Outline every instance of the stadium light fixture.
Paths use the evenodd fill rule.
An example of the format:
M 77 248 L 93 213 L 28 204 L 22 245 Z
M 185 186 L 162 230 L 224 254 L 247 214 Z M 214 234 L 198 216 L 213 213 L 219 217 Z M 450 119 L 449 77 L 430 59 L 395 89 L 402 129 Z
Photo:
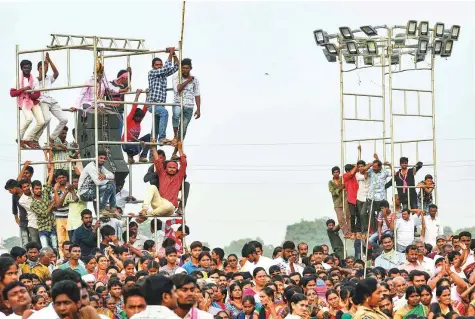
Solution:
M 376 30 L 371 26 L 367 25 L 360 27 L 361 31 L 365 33 L 368 36 L 376 36 L 378 34 Z
M 415 57 L 415 61 L 416 63 L 421 62 L 423 62 L 425 60 L 426 56 L 425 54 L 416 54 Z
M 458 40 L 460 31 L 460 26 L 458 25 L 453 25 L 450 30 L 450 34 L 449 35 L 451 40 Z
M 428 36 L 429 32 L 429 22 L 427 21 L 421 21 L 419 24 L 419 36 Z
M 357 43 L 354 41 L 349 41 L 347 42 L 346 43 L 346 47 L 349 55 L 353 55 L 351 56 L 357 55 L 359 54 L 358 47 Z
M 369 66 L 373 66 L 374 64 L 374 57 L 372 56 L 365 56 L 364 59 L 364 64 Z
M 368 53 L 369 54 L 373 54 L 371 55 L 377 54 L 377 46 L 375 41 L 371 40 L 370 40 L 366 42 L 366 46 Z
M 391 61 L 391 65 L 395 65 L 399 64 L 400 60 L 399 53 L 398 51 L 394 51 L 391 56 L 390 61 Z
M 395 41 L 395 45 L 403 46 L 405 45 L 406 35 L 405 33 L 398 33 L 397 35 L 396 33 Z
M 409 20 L 407 24 L 406 33 L 408 35 L 416 35 L 417 27 L 417 21 L 415 20 Z
M 337 56 L 338 54 L 338 50 L 335 44 L 331 43 L 327 43 L 324 45 L 326 50 L 329 54 L 333 56 Z
M 323 45 L 329 42 L 328 34 L 324 31 L 322 29 L 318 29 L 313 32 L 314 33 L 314 37 L 317 44 L 318 45 Z
M 345 62 L 349 64 L 356 64 L 356 57 L 354 56 L 348 55 L 344 55 Z
M 443 41 L 440 39 L 435 39 L 433 43 L 432 51 L 434 55 L 440 55 L 442 50 Z
M 419 40 L 417 50 L 417 55 L 425 55 L 427 52 L 429 43 L 429 39 L 427 38 L 421 37 Z
M 345 40 L 353 40 L 354 38 L 354 36 L 350 28 L 345 26 L 343 27 L 339 27 L 340 32 L 342 36 Z
M 435 37 L 439 38 L 443 37 L 444 33 L 444 29 L 445 27 L 444 23 L 438 22 L 437 22 L 434 27 L 434 29 Z
M 445 39 L 442 46 L 442 50 L 440 55 L 443 57 L 450 57 L 452 52 L 453 46 L 453 40 L 449 39 Z
M 327 48 L 323 48 L 322 50 L 327 60 L 327 61 L 332 63 L 337 61 L 337 57 L 334 55 L 330 55 L 326 49 Z

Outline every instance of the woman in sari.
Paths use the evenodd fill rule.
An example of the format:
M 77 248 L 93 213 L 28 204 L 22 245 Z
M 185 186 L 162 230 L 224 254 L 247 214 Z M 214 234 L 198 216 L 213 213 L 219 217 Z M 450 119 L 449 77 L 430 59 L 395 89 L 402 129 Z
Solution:
M 242 289 L 240 285 L 240 283 L 237 282 L 233 283 L 229 286 L 229 298 L 225 305 L 226 309 L 230 314 L 231 319 L 236 319 L 243 309 L 242 298 L 243 298 Z
M 436 295 L 438 302 L 431 304 L 428 319 L 433 319 L 438 317 L 447 315 L 450 312 L 454 311 L 454 308 L 452 304 L 450 286 L 438 286 L 436 290 Z
M 411 286 L 406 289 L 406 295 L 407 304 L 403 307 L 396 311 L 393 317 L 395 319 L 405 319 L 411 315 L 416 315 L 420 317 L 426 317 L 429 312 L 428 308 L 420 303 L 421 297 L 421 290 L 415 286 Z
M 104 255 L 100 255 L 96 258 L 97 260 L 97 268 L 95 272 L 93 273 L 97 282 L 101 282 L 105 284 L 105 286 L 108 282 L 107 269 L 109 265 L 109 260 Z

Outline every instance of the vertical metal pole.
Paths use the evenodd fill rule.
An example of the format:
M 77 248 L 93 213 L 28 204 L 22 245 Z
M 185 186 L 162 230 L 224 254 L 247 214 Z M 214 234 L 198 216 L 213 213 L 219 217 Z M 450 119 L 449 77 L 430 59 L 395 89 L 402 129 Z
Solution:
M 155 229 L 154 239 L 155 241 L 156 253 L 158 254 L 160 248 L 159 248 L 157 244 L 158 238 L 158 231 L 157 226 L 158 222 L 157 221 L 157 217 L 154 217 Z
M 72 184 L 72 162 L 70 162 L 68 163 L 69 171 L 69 184 Z
M 130 233 L 129 226 L 130 220 L 130 216 L 126 215 L 126 226 L 125 224 L 126 230 L 126 243 L 128 243 L 130 238 Z
M 127 139 L 128 134 L 127 125 L 127 116 L 128 118 L 127 109 L 127 104 L 123 104 L 124 108 L 123 118 L 124 130 L 124 142 L 128 142 L 128 137 Z
M 344 90 L 343 83 L 344 77 L 342 59 L 342 54 L 340 50 L 338 55 L 339 60 L 340 76 L 340 137 L 341 165 L 341 169 L 345 168 L 344 167 L 345 147 L 344 138 L 344 101 L 343 88 Z M 345 222 L 345 230 L 348 226 L 348 222 L 346 220 L 345 191 L 341 191 L 343 192 L 342 204 L 343 208 L 343 219 Z M 346 235 L 344 232 L 344 238 L 343 242 L 344 246 L 344 257 L 345 259 L 347 254 L 346 241 Z M 343 184 L 343 177 L 342 182 Z
M 436 145 L 436 125 L 435 110 L 436 112 L 435 105 L 435 73 L 434 66 L 435 58 L 433 54 L 431 54 L 431 76 L 432 106 L 432 131 L 433 137 L 432 135 L 433 141 L 433 157 L 434 179 L 437 183 L 437 166 Z M 437 187 L 434 187 L 435 202 L 436 206 L 438 201 L 437 191 Z
M 67 49 L 67 82 L 69 87 L 71 84 L 71 78 L 70 61 L 70 49 Z M 77 131 L 77 128 L 76 129 Z
M 393 119 L 394 121 L 393 113 L 392 94 L 393 96 L 392 75 L 392 71 L 391 64 L 389 63 L 388 70 L 389 92 L 389 102 L 390 128 L 391 150 L 391 166 L 392 164 L 391 170 L 392 186 L 393 202 L 395 197 L 396 186 L 394 172 L 395 159 L 394 156 L 394 126 Z M 390 63 L 390 58 L 392 55 L 393 50 L 392 43 L 392 35 L 393 29 L 392 27 L 388 29 L 388 59 Z M 395 229 L 394 234 L 394 246 L 397 251 L 397 229 Z M 400 62 L 402 61 L 400 58 Z
M 132 178 L 133 165 L 129 164 L 129 196 L 133 196 L 132 193 L 132 185 L 133 185 L 132 181 L 133 177 Z
M 386 143 L 385 145 L 386 139 L 386 88 L 385 73 L 386 57 L 385 59 L 384 49 L 381 56 L 382 72 L 382 104 L 383 136 L 383 143 L 382 141 L 383 149 L 383 160 L 387 162 L 386 151 Z M 390 59 L 387 60 L 390 61 Z
M 182 1 L 182 13 L 181 30 L 181 34 L 179 44 L 179 73 L 178 75 L 179 79 L 178 83 L 182 84 L 182 66 L 181 64 L 183 56 L 183 47 L 184 29 L 185 17 L 186 1 Z M 186 233 L 185 207 L 185 178 L 182 182 L 181 193 L 182 219 L 182 224 L 183 232 Z M 181 111 L 180 120 L 180 140 L 183 144 L 184 138 L 183 139 L 184 130 L 184 113 L 183 96 L 183 92 L 181 92 L 180 97 L 180 107 Z M 182 243 L 183 247 L 186 247 L 185 240 L 185 235 Z
M 17 165 L 18 169 L 18 173 L 20 173 L 21 169 L 21 156 L 20 135 L 20 110 L 17 104 L 17 157 L 18 161 Z M 20 68 L 19 70 L 20 65 L 19 56 L 19 45 L 16 45 L 16 55 L 15 53 L 16 59 L 16 66 L 15 64 L 16 70 L 16 89 L 20 88 L 19 80 L 19 76 Z M 21 235 L 20 238 L 22 238 Z
M 99 173 L 98 154 L 99 150 L 98 149 L 99 146 L 98 141 L 98 116 L 97 93 L 98 95 L 97 88 L 97 82 L 98 78 L 97 69 L 97 38 L 93 37 L 93 51 L 94 83 L 94 135 L 95 157 L 95 163 L 97 172 Z M 101 219 L 100 218 L 100 202 L 99 189 L 99 185 L 96 185 L 96 200 L 97 220 Z M 100 242 L 99 229 L 97 232 L 97 244 L 100 248 Z
M 41 60 L 42 66 L 42 88 L 45 88 L 45 67 L 44 69 L 45 65 L 45 53 L 43 50 L 42 55 L 42 62 Z

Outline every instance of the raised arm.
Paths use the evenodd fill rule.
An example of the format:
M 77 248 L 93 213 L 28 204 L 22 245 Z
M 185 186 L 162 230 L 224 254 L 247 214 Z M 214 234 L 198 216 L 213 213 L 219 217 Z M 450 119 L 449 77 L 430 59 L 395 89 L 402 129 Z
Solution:
M 48 51 L 46 54 L 46 60 L 50 65 L 52 69 L 53 73 L 53 78 L 56 79 L 59 75 L 59 73 L 55 65 L 52 61 L 50 57 Z
M 22 179 L 25 172 L 28 166 L 30 165 L 31 161 L 26 161 L 22 168 L 22 169 L 19 174 L 17 178 L 17 181 L 20 181 Z

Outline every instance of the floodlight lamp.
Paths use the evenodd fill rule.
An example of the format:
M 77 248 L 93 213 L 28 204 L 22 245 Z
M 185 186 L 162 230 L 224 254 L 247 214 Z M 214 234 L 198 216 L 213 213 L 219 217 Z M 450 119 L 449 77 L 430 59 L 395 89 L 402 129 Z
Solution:
M 368 36 L 376 36 L 378 34 L 377 32 L 372 26 L 366 25 L 367 26 L 362 26 L 360 27 L 361 31 L 365 33 Z
M 409 20 L 407 24 L 407 26 L 406 31 L 407 35 L 416 35 L 417 27 L 417 21 L 415 20 Z
M 415 57 L 415 61 L 416 63 L 425 61 L 426 55 L 424 54 L 416 54 Z
M 453 46 L 453 40 L 449 39 L 446 39 L 443 43 L 442 47 L 441 56 L 444 57 L 450 57 L 452 52 Z
M 359 51 L 358 50 L 358 46 L 356 42 L 354 41 L 349 41 L 347 42 L 346 43 L 346 47 L 349 54 L 350 55 L 358 55 Z
M 434 29 L 435 37 L 442 38 L 444 34 L 444 30 L 445 26 L 444 23 L 441 23 L 439 22 L 435 24 Z
M 432 51 L 434 55 L 440 55 L 442 50 L 443 41 L 439 39 L 435 39 L 433 43 Z
M 341 34 L 345 40 L 350 40 L 354 39 L 354 36 L 350 28 L 348 27 L 340 27 L 339 29 Z
M 329 54 L 325 48 L 322 49 L 322 50 L 328 62 L 336 62 L 337 60 L 336 56 L 332 55 Z
M 328 43 L 328 34 L 324 31 L 322 29 L 318 29 L 313 32 L 314 33 L 314 37 L 317 44 L 318 45 L 322 45 L 326 43 Z
M 331 55 L 336 56 L 338 53 L 338 51 L 335 45 L 336 44 L 331 43 L 327 43 L 324 45 L 327 52 Z
M 460 27 L 459 25 L 453 25 L 450 30 L 450 39 L 454 40 L 458 40 L 459 37 Z
M 426 54 L 428 49 L 429 40 L 430 39 L 421 37 L 419 40 L 418 44 L 417 53 L 418 55 L 425 54 Z
M 364 59 L 364 64 L 369 66 L 373 66 L 374 64 L 374 58 L 371 56 L 365 56 Z
M 375 41 L 371 40 L 370 40 L 366 42 L 366 47 L 369 55 L 370 54 L 377 54 L 377 46 Z
M 419 36 L 427 36 L 429 33 L 429 22 L 427 21 L 421 21 L 419 24 Z
M 349 64 L 356 64 L 356 58 L 355 56 L 345 55 L 344 56 L 345 62 Z

